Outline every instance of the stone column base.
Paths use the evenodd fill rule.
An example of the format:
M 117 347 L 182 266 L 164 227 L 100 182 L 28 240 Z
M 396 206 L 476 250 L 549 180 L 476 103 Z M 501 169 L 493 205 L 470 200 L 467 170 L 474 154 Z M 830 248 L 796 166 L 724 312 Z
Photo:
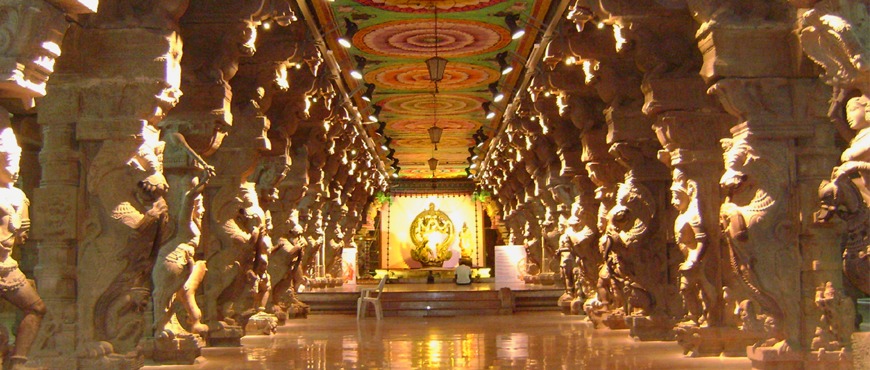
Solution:
M 144 366 L 145 360 L 144 356 L 136 351 L 126 354 L 115 354 L 111 344 L 107 342 L 93 342 L 83 345 L 78 351 L 77 356 L 78 356 L 76 368 L 85 369 L 117 370 L 138 369 Z
M 213 347 L 237 347 L 241 346 L 240 340 L 244 333 L 241 327 L 236 325 L 231 325 L 221 322 L 219 322 L 220 327 L 209 332 L 207 339 L 208 346 Z
M 584 309 L 590 321 L 592 322 L 595 329 L 609 328 L 613 330 L 624 329 L 628 328 L 624 314 L 621 309 L 614 310 L 610 310 L 604 307 L 596 307 L 595 305 L 591 305 L 587 302 L 584 306 Z
M 668 319 L 654 318 L 643 316 L 632 315 L 625 318 L 625 322 L 629 329 L 630 336 L 641 341 L 671 341 L 675 340 L 675 329 L 674 331 L 675 322 Z
M 759 335 L 743 331 L 736 328 L 724 327 L 699 327 L 693 324 L 679 324 L 675 329 L 675 338 L 677 342 L 683 349 L 686 355 L 692 357 L 703 357 L 718 356 L 722 355 L 732 357 L 742 357 L 746 355 L 746 348 L 762 339 Z
M 278 318 L 273 314 L 267 313 L 261 310 L 250 317 L 245 326 L 245 335 L 273 335 L 277 332 Z
M 201 353 L 202 348 L 205 346 L 205 342 L 199 335 L 193 334 L 186 334 L 171 338 L 148 338 L 143 340 L 141 350 L 145 358 L 159 364 L 181 364 L 185 365 L 194 364 Z
M 844 351 L 826 351 L 822 350 L 810 352 L 803 352 L 793 351 L 781 353 L 778 348 L 770 347 L 753 347 L 751 346 L 746 348 L 746 355 L 752 362 L 753 369 L 766 370 L 789 370 L 793 369 L 814 370 L 840 370 L 853 369 L 852 362 L 852 353 Z

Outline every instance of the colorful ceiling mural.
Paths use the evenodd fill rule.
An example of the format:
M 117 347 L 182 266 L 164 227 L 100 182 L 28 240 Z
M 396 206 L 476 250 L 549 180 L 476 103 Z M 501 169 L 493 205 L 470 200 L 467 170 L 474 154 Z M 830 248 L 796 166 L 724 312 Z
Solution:
M 370 124 L 370 133 L 377 143 L 384 144 L 381 155 L 386 166 L 403 178 L 456 178 L 468 176 L 469 160 L 477 143 L 473 137 L 478 130 L 491 136 L 500 117 L 486 120 L 483 105 L 492 101 L 492 87 L 509 94 L 520 77 L 523 64 L 534 44 L 538 31 L 550 5 L 551 0 L 337 0 L 333 1 L 313 0 L 311 4 L 316 13 L 327 43 L 339 64 L 348 89 L 355 92 L 354 99 L 362 111 L 379 112 L 378 119 L 385 123 L 382 130 L 376 130 L 378 124 Z M 436 47 L 438 56 L 448 60 L 443 78 L 437 86 L 431 81 L 425 60 L 436 55 Z M 505 18 L 510 15 L 518 18 L 526 31 L 525 37 L 513 40 Z M 512 57 L 506 59 L 514 65 L 514 71 L 503 76 L 497 56 L 506 52 Z M 444 131 L 436 150 L 430 140 L 427 130 L 435 124 Z M 338 37 L 348 36 L 353 46 L 346 49 L 339 45 Z M 434 156 L 439 162 L 434 175 L 427 161 Z M 354 70 L 359 71 L 363 79 L 355 79 L 349 73 Z M 492 106 L 497 110 L 505 107 L 503 102 Z

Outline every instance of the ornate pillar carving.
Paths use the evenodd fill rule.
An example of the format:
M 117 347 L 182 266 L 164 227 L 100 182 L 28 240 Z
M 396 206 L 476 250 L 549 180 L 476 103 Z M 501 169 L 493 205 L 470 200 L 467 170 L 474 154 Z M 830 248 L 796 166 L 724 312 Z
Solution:
M 46 277 L 44 285 L 50 314 L 36 344 L 41 363 L 50 366 L 124 366 L 141 361 L 136 345 L 150 324 L 150 316 L 143 312 L 149 300 L 151 269 L 154 263 L 150 254 L 163 234 L 161 228 L 166 222 L 166 204 L 162 197 L 166 190 L 166 182 L 161 173 L 161 146 L 157 124 L 177 101 L 181 44 L 176 32 L 178 19 L 187 2 L 163 2 L 143 13 L 118 13 L 117 4 L 100 4 L 107 14 L 82 18 L 79 26 L 70 30 L 63 49 L 76 51 L 59 59 L 57 66 L 59 72 L 48 86 L 51 95 L 42 100 L 39 119 L 48 148 L 40 156 L 43 167 L 42 183 L 36 194 L 39 215 L 36 221 L 42 255 L 37 270 Z M 111 64 L 115 60 L 125 60 L 127 68 Z M 155 28 L 145 18 L 161 22 Z M 124 18 L 114 18 L 110 14 L 123 14 Z
M 265 34 L 261 50 L 255 54 L 254 43 L 257 22 L 263 17 L 286 13 L 264 14 L 256 4 L 237 4 L 240 18 L 235 19 L 235 29 L 250 30 L 241 50 L 253 55 L 212 69 L 209 77 L 219 79 L 234 74 L 229 82 L 232 93 L 231 109 L 233 124 L 222 144 L 211 157 L 217 174 L 205 189 L 206 219 L 203 242 L 208 269 L 203 282 L 204 292 L 204 319 L 209 328 L 209 344 L 237 344 L 243 332 L 274 333 L 278 319 L 265 311 L 271 291 L 270 278 L 268 272 L 268 256 L 273 247 L 269 204 L 278 199 L 277 187 L 286 174 L 289 164 L 289 138 L 281 131 L 281 121 L 274 124 L 273 135 L 268 134 L 273 124 L 266 115 L 275 94 L 290 89 L 286 71 L 293 63 L 297 41 L 287 35 L 302 35 L 293 28 Z M 227 50 L 231 58 L 239 58 L 239 49 Z M 211 103 L 216 105 L 220 99 L 215 99 Z
M 616 203 L 607 216 L 607 224 L 602 241 L 606 260 L 616 261 L 609 270 L 617 284 L 624 284 L 629 309 L 626 313 L 631 335 L 642 340 L 659 340 L 672 338 L 671 327 L 681 308 L 673 297 L 677 295 L 676 268 L 670 258 L 677 253 L 674 244 L 668 237 L 673 220 L 668 193 L 670 178 L 667 169 L 654 158 L 659 146 L 650 127 L 652 122 L 642 112 L 643 99 L 640 76 L 634 68 L 635 49 L 626 47 L 627 40 L 621 35 L 622 26 L 618 24 L 600 29 L 585 27 L 572 39 L 571 48 L 587 74 L 587 79 L 596 89 L 602 100 L 610 106 L 604 111 L 608 129 L 606 139 L 610 147 L 609 151 L 627 170 L 624 181 L 617 190 Z M 586 21 L 575 21 L 578 26 L 584 26 Z M 616 7 L 622 11 L 628 11 L 628 7 Z M 602 2 L 600 6 L 613 5 Z M 580 10 L 575 6 L 573 14 Z
M 861 235 L 866 233 L 865 219 L 868 212 L 868 203 L 866 179 L 867 141 L 863 133 L 867 132 L 869 118 L 870 66 L 868 62 L 870 50 L 866 36 L 870 27 L 866 21 L 870 16 L 870 10 L 860 4 L 840 1 L 789 1 L 794 7 L 801 8 L 798 12 L 798 34 L 803 51 L 825 70 L 821 79 L 834 88 L 828 113 L 832 122 L 826 124 L 823 120 L 815 122 L 816 136 L 799 144 L 798 170 L 803 194 L 811 195 L 811 186 L 821 181 L 818 193 L 821 204 L 814 223 L 802 222 L 802 284 L 817 287 L 817 296 L 813 305 L 809 305 L 805 296 L 803 306 L 806 316 L 819 319 L 814 325 L 804 325 L 803 344 L 813 351 L 820 351 L 809 356 L 810 360 L 823 362 L 828 352 L 841 353 L 854 344 L 855 348 L 865 347 L 870 341 L 870 333 L 851 333 L 852 326 L 835 324 L 849 321 L 852 314 L 848 300 L 843 298 L 843 285 L 853 287 L 865 294 L 870 294 L 870 246 Z M 842 164 L 829 175 L 823 171 L 837 161 L 834 156 L 840 151 L 831 146 L 831 123 L 843 139 L 850 141 L 849 146 L 841 155 Z M 801 199 L 802 212 L 812 212 L 812 196 Z M 836 242 L 838 233 L 842 250 L 829 247 Z M 844 225 L 831 221 L 834 214 L 838 215 Z M 858 292 L 845 290 L 854 299 Z M 846 276 L 847 283 L 841 285 L 841 276 Z M 856 355 L 856 364 L 862 360 Z M 863 326 L 869 321 L 865 316 Z M 817 109 L 816 116 L 822 116 Z
M 755 367 L 799 366 L 802 361 L 827 361 L 826 356 L 807 353 L 810 320 L 808 314 L 813 308 L 815 297 L 810 277 L 814 275 L 805 259 L 815 254 L 818 237 L 824 237 L 825 231 L 808 223 L 814 188 L 818 181 L 806 154 L 830 146 L 830 136 L 818 130 L 818 81 L 806 78 L 806 63 L 795 57 L 797 44 L 792 28 L 794 11 L 782 2 L 722 2 L 706 3 L 689 1 L 692 12 L 701 25 L 696 36 L 705 61 L 702 74 L 727 111 L 738 118 L 738 124 L 731 129 L 732 137 L 724 143 L 726 171 L 719 183 L 727 197 L 721 211 L 733 268 L 749 296 L 739 298 L 743 331 L 757 331 L 764 339 L 746 350 Z M 762 328 L 760 320 L 767 320 Z

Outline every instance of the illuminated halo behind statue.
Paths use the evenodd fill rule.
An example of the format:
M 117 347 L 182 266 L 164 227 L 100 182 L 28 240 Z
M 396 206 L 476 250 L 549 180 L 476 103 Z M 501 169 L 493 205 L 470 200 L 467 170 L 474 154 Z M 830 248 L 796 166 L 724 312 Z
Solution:
M 419 262 L 425 267 L 441 266 L 444 261 L 448 260 L 452 257 L 452 253 L 449 248 L 455 236 L 454 226 L 447 214 L 440 210 L 436 209 L 434 203 L 430 203 L 427 209 L 418 214 L 412 222 L 409 231 L 414 246 L 411 252 L 411 258 Z

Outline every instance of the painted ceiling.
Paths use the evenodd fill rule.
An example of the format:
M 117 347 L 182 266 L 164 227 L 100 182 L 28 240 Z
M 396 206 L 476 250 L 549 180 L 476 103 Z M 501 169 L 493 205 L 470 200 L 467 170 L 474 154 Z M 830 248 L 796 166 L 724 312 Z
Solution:
M 376 143 L 389 145 L 379 149 L 387 169 L 395 163 L 400 178 L 432 178 L 433 174 L 426 161 L 433 157 L 440 161 L 434 176 L 438 178 L 465 178 L 476 143 L 473 137 L 479 128 L 488 136 L 492 136 L 500 119 L 500 114 L 490 120 L 485 119 L 483 104 L 492 101 L 491 84 L 495 83 L 508 95 L 518 80 L 551 0 L 337 0 L 333 1 L 313 0 L 312 4 L 328 45 L 341 67 L 345 82 L 362 112 L 370 112 L 379 106 L 378 120 L 385 123 L 381 132 L 377 132 L 378 123 L 368 126 Z M 448 60 L 443 80 L 438 83 L 438 94 L 431 80 L 424 60 L 435 56 L 437 46 L 437 55 Z M 519 25 L 527 30 L 524 37 L 514 40 L 504 18 L 509 15 L 520 17 Z M 445 131 L 435 151 L 427 131 L 434 123 Z M 514 67 L 514 71 L 502 76 L 496 55 L 507 51 L 507 59 Z M 347 33 L 348 28 L 357 30 L 352 37 L 352 47 L 346 50 L 336 40 Z M 375 85 L 371 103 L 361 99 L 367 88 L 365 84 Z M 349 73 L 361 65 L 363 80 L 355 80 Z M 503 109 L 508 99 L 494 106 Z M 435 15 L 437 7 L 437 38 Z

